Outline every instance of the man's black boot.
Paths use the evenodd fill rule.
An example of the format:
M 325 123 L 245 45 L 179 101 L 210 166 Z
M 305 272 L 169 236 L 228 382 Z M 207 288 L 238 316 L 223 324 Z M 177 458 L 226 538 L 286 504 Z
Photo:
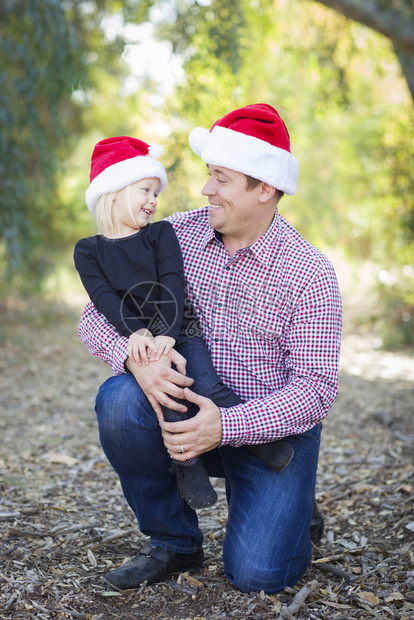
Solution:
M 139 588 L 145 581 L 148 584 L 157 583 L 166 579 L 171 573 L 179 571 L 183 572 L 196 566 L 201 566 L 204 560 L 204 554 L 202 548 L 191 554 L 182 554 L 163 548 L 156 546 L 148 546 L 141 551 L 139 555 L 129 560 L 119 567 L 111 571 L 104 576 L 104 581 L 113 588 L 119 590 Z
M 324 521 L 315 498 L 311 522 L 310 527 L 310 537 L 313 544 L 318 545 L 322 537 L 324 529 Z

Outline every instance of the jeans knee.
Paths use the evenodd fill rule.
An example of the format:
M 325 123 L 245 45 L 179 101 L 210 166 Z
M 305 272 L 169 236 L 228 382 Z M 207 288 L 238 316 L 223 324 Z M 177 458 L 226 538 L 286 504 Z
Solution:
M 132 375 L 123 375 L 110 378 L 102 384 L 97 395 L 95 407 L 99 428 L 100 437 L 109 443 L 113 443 L 117 438 L 122 441 L 129 440 L 135 426 L 142 426 L 152 429 L 158 427 L 156 416 Z
M 286 587 L 293 587 L 305 571 L 307 567 L 300 573 L 288 571 L 283 567 L 274 567 L 268 568 L 261 566 L 255 566 L 250 562 L 245 560 L 237 565 L 233 565 L 230 567 L 225 566 L 225 573 L 230 582 L 238 588 L 242 592 L 246 593 L 263 591 L 267 594 L 274 594 L 281 591 Z
M 229 547 L 223 549 L 225 573 L 230 582 L 243 592 L 258 592 L 263 591 L 268 594 L 273 594 L 281 591 L 286 587 L 293 587 L 307 570 L 311 557 L 311 547 L 309 539 L 309 544 L 295 546 L 289 550 L 283 548 L 283 544 L 272 548 L 267 547 L 265 543 L 260 547 L 248 549 L 243 545 L 239 547 Z
M 100 413 L 109 412 L 118 407 L 120 402 L 120 394 L 123 392 L 126 381 L 127 375 L 125 376 L 115 377 L 111 377 L 104 382 L 100 387 L 96 399 L 95 407 L 99 414 Z
M 117 419 L 117 413 L 120 406 L 119 394 L 121 387 L 120 382 L 115 382 L 113 377 L 104 382 L 101 386 L 96 397 L 95 405 L 95 409 L 101 434 L 102 433 L 111 432 Z

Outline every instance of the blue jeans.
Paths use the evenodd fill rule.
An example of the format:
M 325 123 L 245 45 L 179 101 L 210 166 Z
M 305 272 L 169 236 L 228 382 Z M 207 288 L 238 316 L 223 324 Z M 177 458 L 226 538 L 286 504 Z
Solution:
M 263 590 L 270 594 L 294 585 L 306 570 L 311 557 L 311 545 L 309 531 L 314 499 L 315 483 L 320 437 L 320 425 L 306 433 L 285 438 L 294 447 L 294 455 L 288 467 L 280 472 L 274 471 L 242 447 L 225 446 L 202 455 L 203 462 L 210 476 L 225 478 L 228 507 L 228 521 L 223 550 L 224 567 L 227 578 L 243 592 Z M 202 546 L 203 536 L 198 526 L 197 514 L 180 496 L 175 475 L 169 472 L 171 460 L 165 449 L 155 413 L 132 374 L 109 378 L 101 387 L 96 400 L 96 408 L 101 443 L 106 456 L 119 477 L 125 498 L 136 516 L 142 533 L 150 537 L 151 543 L 181 553 L 192 553 Z

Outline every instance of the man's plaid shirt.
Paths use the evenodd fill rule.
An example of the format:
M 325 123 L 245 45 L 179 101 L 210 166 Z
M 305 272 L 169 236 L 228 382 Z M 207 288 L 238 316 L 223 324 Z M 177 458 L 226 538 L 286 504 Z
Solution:
M 208 206 L 197 210 L 175 214 L 167 218 L 174 228 L 181 245 L 189 297 L 199 317 L 204 336 L 216 370 L 226 384 L 238 394 L 244 404 L 221 410 L 222 444 L 235 445 L 263 443 L 309 430 L 326 416 L 337 394 L 339 357 L 342 317 L 340 293 L 332 265 L 319 251 L 303 239 L 295 229 L 278 214 L 265 234 L 250 247 L 239 250 L 232 258 L 216 232 L 208 224 Z M 127 339 L 120 336 L 90 302 L 82 314 L 79 335 L 90 351 L 112 367 L 114 374 L 126 373 L 124 365 L 127 358 Z

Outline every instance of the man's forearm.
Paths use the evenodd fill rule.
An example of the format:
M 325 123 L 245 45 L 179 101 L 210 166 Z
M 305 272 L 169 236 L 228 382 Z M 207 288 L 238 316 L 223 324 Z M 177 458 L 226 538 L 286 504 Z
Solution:
M 223 433 L 222 438 L 222 445 L 229 444 L 235 446 L 246 444 L 254 444 L 267 443 L 294 434 L 300 434 L 309 430 L 324 418 L 328 413 L 336 394 L 336 389 L 332 389 L 330 398 L 324 399 L 318 393 L 313 382 L 304 378 L 298 379 L 266 398 L 252 400 L 228 409 L 220 408 Z
M 104 316 L 97 311 L 94 305 L 90 301 L 82 312 L 78 333 L 80 339 L 86 346 L 91 354 L 97 357 L 107 364 L 111 366 L 114 375 L 118 375 L 126 373 L 125 363 L 128 357 L 128 339 L 120 336 L 113 326 L 106 320 Z

